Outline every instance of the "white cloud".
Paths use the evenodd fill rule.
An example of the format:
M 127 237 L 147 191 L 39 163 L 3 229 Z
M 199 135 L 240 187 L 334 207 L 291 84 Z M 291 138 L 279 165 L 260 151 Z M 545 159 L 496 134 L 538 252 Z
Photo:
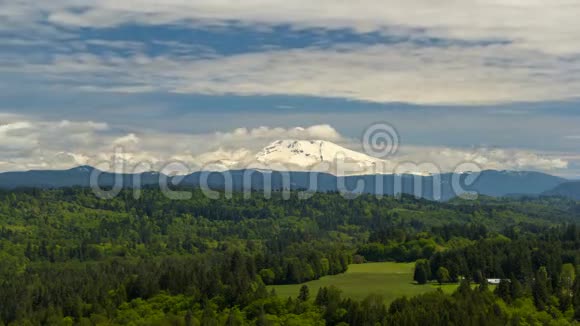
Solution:
M 12 29 L 28 36 L 27 29 L 44 30 L 41 39 L 52 38 L 60 41 L 63 37 L 54 33 L 54 27 L 40 24 L 44 16 L 54 24 L 68 27 L 67 33 L 74 33 L 74 27 L 108 27 L 131 23 L 150 25 L 161 24 L 227 26 L 233 21 L 257 27 L 288 24 L 295 28 L 317 28 L 321 29 L 346 28 L 358 32 L 374 31 L 386 35 L 407 38 L 410 42 L 386 45 L 380 44 L 282 50 L 271 50 L 220 57 L 207 48 L 200 56 L 191 55 L 199 51 L 178 43 L 166 45 L 175 50 L 153 57 L 144 54 L 138 42 L 115 42 L 100 40 L 85 40 L 87 44 L 130 49 L 131 56 L 99 55 L 87 53 L 82 40 L 75 41 L 75 51 L 62 51 L 45 61 L 35 61 L 25 55 L 4 58 L 0 71 L 31 75 L 85 90 L 130 93 L 162 91 L 210 94 L 235 94 L 248 95 L 281 94 L 344 98 L 380 102 L 437 103 L 469 104 L 576 99 L 580 93 L 580 2 L 567 0 L 541 1 L 493 1 L 417 0 L 305 1 L 226 0 L 206 1 L 169 0 L 161 2 L 150 0 L 81 2 L 74 0 L 35 1 L 18 0 L 3 4 L 6 20 L 0 23 L 0 29 Z M 416 39 L 427 40 L 432 36 L 445 39 L 438 46 L 428 42 L 413 43 Z M 67 43 L 55 41 L 55 45 L 63 46 Z
M 316 125 L 304 128 L 303 127 L 287 128 L 272 128 L 263 126 L 261 127 L 251 129 L 245 128 L 240 128 L 236 129 L 231 132 L 222 133 L 220 132 L 216 133 L 216 137 L 224 140 L 225 141 L 235 141 L 238 139 L 246 140 L 257 139 L 263 139 L 270 140 L 282 138 L 303 139 L 320 139 L 334 141 L 339 141 L 343 138 L 334 128 L 329 125 L 324 124 L 322 125 Z
M 285 128 L 260 127 L 251 129 L 239 128 L 229 132 L 218 132 L 206 134 L 194 134 L 149 132 L 120 134 L 116 131 L 112 131 L 106 123 L 70 121 L 32 121 L 13 116 L 0 126 L 0 170 L 20 170 L 42 168 L 62 169 L 85 164 L 97 165 L 104 162 L 111 162 L 111 158 L 118 148 L 122 151 L 122 157 L 130 167 L 142 162 L 148 162 L 157 167 L 172 161 L 180 161 L 195 167 L 217 159 L 239 160 L 251 151 L 256 151 L 266 144 L 276 139 L 321 139 L 340 142 L 344 139 L 337 131 L 328 125 L 316 125 L 307 127 Z M 223 148 L 221 154 L 211 153 L 219 148 Z
M 140 141 L 139 137 L 138 137 L 133 133 L 131 133 L 124 136 L 118 138 L 113 141 L 113 145 L 116 146 L 120 146 L 133 147 L 138 145 Z
M 580 71 L 580 60 L 574 60 L 563 63 L 559 58 L 525 50 L 514 49 L 508 45 L 468 46 L 421 46 L 406 43 L 394 45 L 354 46 L 325 49 L 310 48 L 245 54 L 182 64 L 187 67 L 170 90 L 185 93 L 194 92 L 212 94 L 234 93 L 239 94 L 284 94 L 350 98 L 378 102 L 443 103 L 486 103 L 551 100 L 577 97 L 580 90 L 580 75 L 571 75 L 572 71 Z
M 37 140 L 29 135 L 23 134 L 20 132 L 23 130 L 29 129 L 33 126 L 27 122 L 17 122 L 15 123 L 0 124 L 0 151 L 7 153 L 18 152 L 30 150 L 37 146 Z
M 66 120 L 60 121 L 37 121 L 25 120 L 12 116 L 0 124 L 0 162 L 4 169 L 13 170 L 18 170 L 30 168 L 60 168 L 64 166 L 86 164 L 87 158 L 82 152 L 97 145 L 99 136 L 109 129 L 106 123 L 84 122 L 75 122 Z
M 580 93 L 580 57 L 564 61 L 559 57 L 506 45 L 454 46 L 426 46 L 407 43 L 392 45 L 355 45 L 330 48 L 309 48 L 248 53 L 209 59 L 197 59 L 167 56 L 148 57 L 142 54 L 127 57 L 110 55 L 102 57 L 87 53 L 56 55 L 50 62 L 31 64 L 24 58 L 14 58 L 14 62 L 0 67 L 0 71 L 42 76 L 85 91 L 107 91 L 125 93 L 163 91 L 182 93 L 260 95 L 298 95 L 345 98 L 377 102 L 403 102 L 425 104 L 481 104 L 557 100 L 577 98 Z
M 558 153 L 540 153 L 528 150 L 520 149 L 511 149 L 491 148 L 483 147 L 471 149 L 464 149 L 444 147 L 430 147 L 409 146 L 400 148 L 403 150 L 393 160 L 418 163 L 425 162 L 435 162 L 439 169 L 443 171 L 453 171 L 460 163 L 467 162 L 473 163 L 482 169 L 503 170 L 527 170 L 556 171 L 560 169 L 566 169 L 569 164 L 568 160 L 564 158 Z
M 200 134 L 146 132 L 120 133 L 104 123 L 73 121 L 39 121 L 18 119 L 12 116 L 12 121 L 6 120 L 0 127 L 0 170 L 53 169 L 63 169 L 86 164 L 103 167 L 102 163 L 111 163 L 114 153 L 121 148 L 122 158 L 127 164 L 126 169 L 130 171 L 141 162 L 151 164 L 153 169 L 161 169 L 165 164 L 178 161 L 186 164 L 194 170 L 213 162 L 226 169 L 244 168 L 254 160 L 254 156 L 265 146 L 277 139 L 317 139 L 330 141 L 355 150 L 360 150 L 360 144 L 355 140 L 343 136 L 330 125 L 318 125 L 290 128 L 262 127 L 250 129 L 240 128 L 231 131 Z M 391 170 L 406 162 L 435 164 L 440 171 L 453 171 L 458 164 L 465 162 L 477 163 L 482 169 L 496 169 L 558 171 L 567 167 L 570 160 L 577 160 L 564 154 L 537 153 L 529 150 L 484 148 L 472 149 L 406 146 L 401 146 L 399 151 L 395 156 L 387 158 L 386 167 Z
M 177 0 L 163 1 L 149 0 L 81 2 L 76 0 L 56 0 L 50 1 L 16 0 L 2 4 L 6 18 L 15 17 L 14 21 L 36 22 L 46 14 L 49 21 L 59 25 L 81 27 L 110 27 L 130 23 L 151 25 L 162 24 L 191 24 L 222 25 L 235 20 L 243 24 L 264 24 L 269 25 L 290 24 L 297 28 L 349 28 L 359 32 L 378 31 L 388 33 L 396 32 L 408 35 L 411 30 L 420 35 L 471 40 L 504 40 L 514 42 L 515 46 L 555 53 L 577 53 L 580 48 L 580 41 L 577 36 L 580 25 L 577 18 L 580 12 L 580 3 L 568 0 L 541 1 L 533 0 L 522 1 L 516 0 L 467 0 L 463 1 L 445 0 L 434 2 L 430 0 L 370 0 L 348 1 L 324 0 L 315 1 L 301 0 L 290 1 L 276 0 L 224 0 L 202 1 Z

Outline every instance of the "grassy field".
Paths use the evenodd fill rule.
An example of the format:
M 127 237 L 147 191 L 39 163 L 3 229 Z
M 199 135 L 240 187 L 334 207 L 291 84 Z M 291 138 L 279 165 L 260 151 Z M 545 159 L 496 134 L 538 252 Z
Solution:
M 315 296 L 320 287 L 333 285 L 339 288 L 343 291 L 343 295 L 355 299 L 363 299 L 371 293 L 378 294 L 384 297 L 388 304 L 398 297 L 407 296 L 409 297 L 427 292 L 436 290 L 440 285 L 434 283 L 423 285 L 418 285 L 413 282 L 414 263 L 399 263 L 385 262 L 383 263 L 376 263 L 356 264 L 350 265 L 347 272 L 343 274 L 323 277 L 321 279 L 304 283 L 309 286 L 310 290 L 311 296 Z M 269 289 L 274 288 L 279 296 L 286 297 L 290 296 L 296 297 L 302 284 L 294 285 L 282 285 L 270 286 Z M 457 284 L 446 284 L 441 287 L 444 292 L 451 293 L 459 286 Z

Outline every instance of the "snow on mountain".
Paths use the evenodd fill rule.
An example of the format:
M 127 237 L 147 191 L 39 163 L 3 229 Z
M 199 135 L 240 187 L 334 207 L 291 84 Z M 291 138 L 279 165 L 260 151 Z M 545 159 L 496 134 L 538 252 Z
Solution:
M 377 174 L 412 174 L 424 176 L 428 176 L 438 172 L 430 170 L 430 166 L 416 165 L 412 162 L 399 166 L 396 161 L 384 160 L 355 151 L 325 140 L 301 140 L 287 139 L 285 140 L 276 140 L 257 152 L 244 148 L 233 150 L 219 149 L 213 152 L 205 153 L 194 158 L 195 164 L 200 167 L 200 171 L 221 171 L 246 169 L 268 171 L 309 171 L 330 173 L 339 176 Z
M 263 148 L 255 157 L 255 161 L 267 165 L 281 164 L 291 170 L 312 170 L 341 175 L 379 173 L 387 162 L 343 147 L 328 141 L 320 140 L 278 140 Z M 347 164 L 339 164 L 344 161 Z
M 83 173 L 87 174 L 92 172 L 95 169 L 91 166 L 85 165 L 81 166 L 80 166 L 73 168 L 72 168 L 67 171 L 74 172 Z

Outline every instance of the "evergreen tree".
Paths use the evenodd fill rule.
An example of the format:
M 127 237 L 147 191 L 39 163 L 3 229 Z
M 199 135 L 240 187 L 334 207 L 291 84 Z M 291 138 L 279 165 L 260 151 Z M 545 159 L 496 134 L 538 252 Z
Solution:
M 505 302 L 510 303 L 512 300 L 512 286 L 511 281 L 504 280 L 502 279 L 499 284 L 494 291 L 495 295 L 504 300 Z
M 474 275 L 473 277 L 473 281 L 476 283 L 481 284 L 482 280 L 485 279 L 481 271 L 482 270 L 477 270 Z
M 244 325 L 244 321 L 241 313 L 237 307 L 232 309 L 231 309 L 225 324 L 227 326 L 240 326 Z
M 482 292 L 490 290 L 489 289 L 489 287 L 488 282 L 486 278 L 481 278 L 481 281 L 480 279 L 478 290 Z
M 415 266 L 414 275 L 413 279 L 419 284 L 426 284 L 428 280 L 430 273 L 429 267 L 429 263 L 426 259 L 421 259 L 416 262 Z
M 302 285 L 298 296 L 298 300 L 305 302 L 310 298 L 310 294 L 309 287 L 306 285 Z
M 217 326 L 218 322 L 216 312 L 213 306 L 213 305 L 208 303 L 203 311 L 202 316 L 201 323 L 202 325 L 213 326 Z
M 448 283 L 450 281 L 450 277 L 449 272 L 446 267 L 439 267 L 436 274 L 437 276 L 437 281 L 438 281 L 440 285 L 444 283 Z
M 462 280 L 461 281 L 458 288 L 455 293 L 455 294 L 459 295 L 463 297 L 468 297 L 472 292 L 471 284 L 469 279 L 466 278 Z
M 573 298 L 572 302 L 574 310 L 574 316 L 577 321 L 580 321 L 580 275 L 577 275 L 573 286 Z
M 315 304 L 319 306 L 326 306 L 328 302 L 328 292 L 327 287 L 321 287 L 318 292 L 315 300 Z
M 523 296 L 523 290 L 521 282 L 512 274 L 512 276 L 510 279 L 510 288 L 511 292 L 510 295 L 513 300 L 515 300 Z
M 548 279 L 547 272 L 546 268 L 542 266 L 538 270 L 535 275 L 535 279 L 533 285 L 533 294 L 534 302 L 538 310 L 542 311 L 546 309 L 548 298 Z
M 193 324 L 193 315 L 191 310 L 188 310 L 184 318 L 185 324 L 185 326 L 192 326 Z

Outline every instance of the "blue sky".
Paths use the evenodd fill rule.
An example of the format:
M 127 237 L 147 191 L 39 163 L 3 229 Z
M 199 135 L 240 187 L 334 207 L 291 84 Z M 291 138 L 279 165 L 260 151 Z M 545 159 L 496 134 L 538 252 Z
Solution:
M 27 0 L 0 1 L 0 151 L 0 170 L 35 168 L 58 168 L 97 161 L 107 156 L 113 145 L 130 139 L 133 160 L 144 159 L 158 161 L 164 156 L 192 162 L 215 150 L 253 152 L 275 139 L 287 137 L 325 137 L 326 133 L 295 133 L 296 127 L 330 126 L 329 140 L 354 149 L 365 128 L 374 122 L 387 121 L 400 132 L 402 154 L 392 160 L 433 161 L 447 168 L 462 160 L 475 158 L 482 168 L 529 169 L 573 177 L 580 174 L 580 110 L 580 22 L 580 5 L 562 0 L 543 3 L 532 1 L 441 1 L 435 5 L 430 1 L 292 1 L 167 1 L 137 0 L 125 2 L 103 0 L 89 4 L 73 0 L 56 0 L 44 3 Z M 245 136 L 229 137 L 237 128 L 246 128 Z

